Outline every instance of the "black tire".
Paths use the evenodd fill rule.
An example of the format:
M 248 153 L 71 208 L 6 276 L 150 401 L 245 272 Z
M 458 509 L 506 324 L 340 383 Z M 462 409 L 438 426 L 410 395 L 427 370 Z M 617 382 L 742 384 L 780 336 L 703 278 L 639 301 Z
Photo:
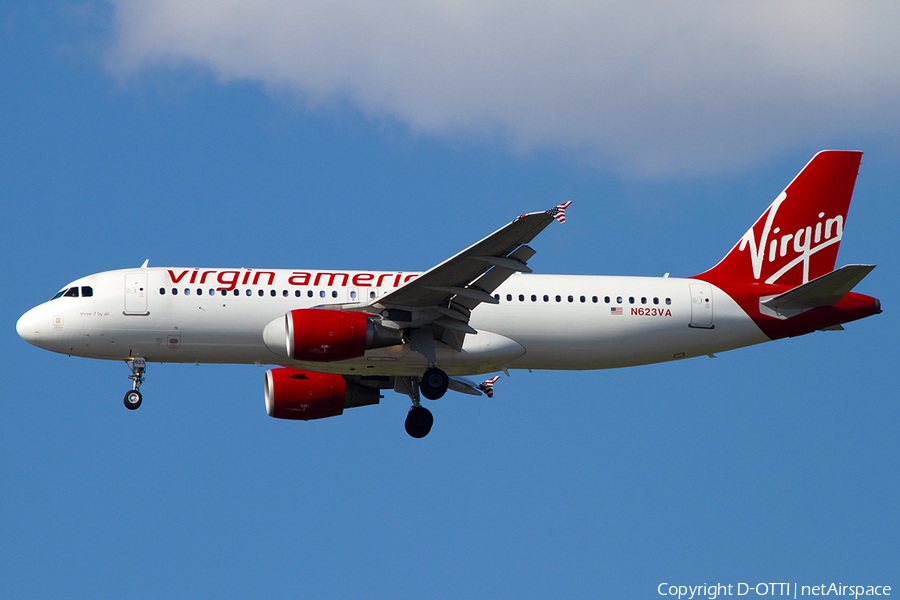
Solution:
M 420 406 L 411 408 L 406 419 L 405 426 L 407 433 L 412 437 L 418 439 L 425 437 L 431 430 L 433 423 L 433 415 L 429 410 Z
M 124 400 L 124 406 L 130 410 L 135 410 L 140 407 L 142 401 L 142 397 L 139 391 L 135 390 L 131 390 L 126 393 Z
M 430 400 L 436 400 L 442 397 L 447 390 L 449 383 L 449 378 L 445 372 L 437 368 L 430 368 L 424 374 L 420 383 L 420 389 L 423 396 Z

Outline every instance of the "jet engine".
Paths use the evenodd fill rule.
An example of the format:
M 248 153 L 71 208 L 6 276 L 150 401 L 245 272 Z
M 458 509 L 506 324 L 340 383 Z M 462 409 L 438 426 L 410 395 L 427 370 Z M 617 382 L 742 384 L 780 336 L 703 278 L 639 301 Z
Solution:
M 341 415 L 344 409 L 367 405 L 378 404 L 381 396 L 378 389 L 356 384 L 346 380 L 342 375 L 310 372 L 287 368 L 276 368 L 266 372 L 265 387 L 265 402 L 268 415 L 276 418 L 298 420 L 310 420 Z
M 299 309 L 288 312 L 285 317 L 286 350 L 289 357 L 297 360 L 323 362 L 349 359 L 363 356 L 366 350 L 402 344 L 402 333 L 397 329 L 393 329 L 380 324 L 375 317 L 359 312 L 318 309 Z

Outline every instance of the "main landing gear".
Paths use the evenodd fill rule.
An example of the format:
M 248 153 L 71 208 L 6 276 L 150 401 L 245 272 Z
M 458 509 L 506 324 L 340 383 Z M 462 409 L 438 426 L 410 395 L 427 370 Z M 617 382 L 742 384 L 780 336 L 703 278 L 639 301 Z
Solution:
M 431 366 L 424 374 L 420 383 L 420 387 L 422 395 L 431 400 L 436 400 L 442 397 L 447 390 L 449 383 L 449 378 L 445 372 L 438 368 Z
M 142 357 L 135 357 L 131 361 L 125 360 L 133 374 L 127 377 L 133 381 L 133 389 L 127 392 L 124 397 L 124 406 L 130 410 L 135 410 L 140 407 L 142 400 L 142 396 L 139 389 L 144 380 L 143 375 L 146 369 L 146 360 Z
M 425 437 L 430 431 L 433 424 L 433 415 L 426 407 L 413 405 L 408 413 L 405 423 L 405 427 L 407 432 L 411 437 L 419 439 Z
M 405 423 L 406 432 L 413 438 L 423 438 L 430 432 L 434 420 L 431 412 L 420 404 L 420 394 L 431 400 L 436 400 L 442 397 L 448 389 L 449 378 L 444 371 L 431 365 L 423 375 L 421 379 L 414 377 L 398 377 L 395 381 L 395 390 L 408 395 L 412 401 L 412 406 L 409 411 Z

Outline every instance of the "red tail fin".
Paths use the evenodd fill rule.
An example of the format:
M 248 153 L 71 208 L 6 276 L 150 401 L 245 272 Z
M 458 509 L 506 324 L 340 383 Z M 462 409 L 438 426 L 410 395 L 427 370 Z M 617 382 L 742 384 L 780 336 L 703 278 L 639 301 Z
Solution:
M 862 154 L 854 151 L 822 151 L 815 155 L 812 159 L 723 259 L 715 267 L 696 277 L 708 281 L 726 280 L 791 285 L 799 285 L 833 270 Z

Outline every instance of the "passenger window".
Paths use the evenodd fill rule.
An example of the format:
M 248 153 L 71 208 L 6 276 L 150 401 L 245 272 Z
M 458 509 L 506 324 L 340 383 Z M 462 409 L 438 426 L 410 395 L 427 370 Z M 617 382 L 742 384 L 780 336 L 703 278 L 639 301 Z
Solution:
M 605 296 L 604 298 L 604 302 L 608 304 L 611 301 L 609 296 Z
M 185 288 L 184 293 L 185 296 L 190 295 L 190 288 Z
M 332 290 L 332 298 L 336 298 L 338 297 L 338 293 L 335 289 L 333 292 Z
M 556 295 L 555 298 L 556 302 L 561 302 L 561 297 L 560 295 Z
M 357 296 L 357 294 L 355 290 L 351 290 L 350 295 L 351 300 L 356 300 Z
M 88 286 L 82 286 L 81 289 L 81 293 L 82 297 L 92 297 L 93 295 L 92 287 Z
M 214 296 L 215 294 L 215 290 L 211 288 L 209 290 L 209 294 L 210 296 Z
M 270 289 L 270 296 L 272 297 L 276 297 L 276 292 L 273 288 L 271 291 Z
M 314 295 L 312 290 L 308 290 L 307 295 L 310 298 L 312 298 Z
M 500 298 L 499 294 L 495 294 L 494 296 L 495 300 L 499 301 L 500 299 Z
M 623 297 L 619 296 L 617 296 L 617 303 L 621 304 L 622 302 L 623 304 Z
M 507 301 L 512 301 L 512 296 L 511 294 L 507 294 L 507 298 L 506 296 Z
M 532 302 L 536 302 L 537 300 L 537 296 L 535 295 L 531 295 L 531 300 Z
M 545 302 L 549 302 L 549 297 L 548 295 L 544 295 L 543 297 L 543 301 Z
M 654 305 L 658 305 L 659 303 L 659 299 L 658 297 L 654 297 L 653 299 L 653 303 Z
M 232 291 L 234 296 L 239 296 L 240 294 L 239 290 L 238 289 L 236 289 Z
M 172 296 L 177 295 L 178 291 L 177 288 L 172 288 Z
M 65 292 L 63 296 L 66 297 L 77 297 L 79 296 L 79 292 L 78 287 L 72 287 Z
M 222 296 L 226 296 L 227 294 L 227 289 L 222 288 L 220 291 L 220 292 Z
M 571 295 L 570 294 L 567 298 L 568 302 L 571 303 L 574 301 L 574 297 Z
M 666 305 L 671 305 L 671 298 L 666 298 L 665 301 Z
M 323 289 L 319 294 L 321 298 L 325 298 L 325 292 Z
M 283 290 L 283 297 L 288 297 L 288 295 L 289 295 L 287 290 Z
M 264 296 L 264 292 L 261 288 L 259 291 L 258 289 L 258 296 L 260 297 Z
M 249 296 L 252 296 L 252 290 L 248 289 L 246 290 L 246 294 L 249 298 Z
M 586 301 L 585 295 L 580 297 L 580 302 L 583 303 L 587 302 Z
M 301 298 L 301 291 L 299 290 L 295 290 L 295 297 L 299 298 L 300 296 Z
M 519 301 L 521 302 L 525 301 L 525 296 L 521 294 L 519 296 Z
M 165 288 L 160 288 L 159 292 L 161 296 L 162 295 L 165 295 Z M 62 292 L 61 292 L 54 297 L 54 299 L 62 295 L 64 293 Z
M 377 294 L 373 291 L 370 291 L 370 298 L 374 299 L 376 295 Z
M 598 299 L 599 300 L 597 296 L 593 296 L 592 298 L 592 302 L 594 303 L 598 303 Z
M 647 303 L 647 299 L 646 297 L 642 297 L 641 300 L 641 304 L 645 304 Z
M 635 298 L 633 297 L 629 297 L 629 302 L 630 304 L 634 304 L 635 302 Z

